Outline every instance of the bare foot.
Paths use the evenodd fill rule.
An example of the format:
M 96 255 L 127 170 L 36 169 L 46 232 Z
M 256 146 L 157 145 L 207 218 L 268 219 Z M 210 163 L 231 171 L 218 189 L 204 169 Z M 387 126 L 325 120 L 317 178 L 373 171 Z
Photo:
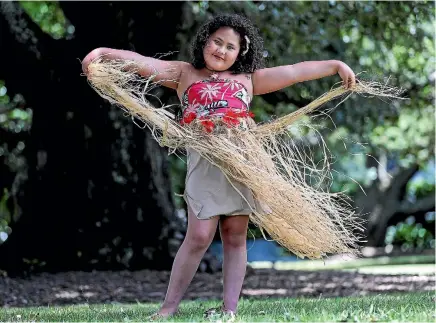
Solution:
M 226 322 L 234 322 L 236 317 L 236 313 L 233 311 L 229 310 L 224 307 L 224 304 L 220 306 L 215 308 L 208 309 L 210 310 L 205 311 L 204 316 L 205 318 L 209 319 L 213 318 L 217 316 L 221 317 Z
M 223 312 L 223 316 L 222 318 L 224 322 L 235 322 L 236 316 L 235 312 L 234 312 L 230 310 L 224 310 Z
M 176 314 L 177 312 L 176 310 L 175 312 L 169 311 L 160 311 L 148 317 L 148 320 L 151 321 L 155 321 L 167 318 L 172 316 Z

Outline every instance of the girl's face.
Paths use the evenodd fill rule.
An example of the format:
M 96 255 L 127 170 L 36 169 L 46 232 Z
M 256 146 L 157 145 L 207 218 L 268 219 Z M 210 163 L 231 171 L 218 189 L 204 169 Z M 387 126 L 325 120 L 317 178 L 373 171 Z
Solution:
M 203 55 L 207 68 L 211 70 L 218 71 L 224 71 L 229 69 L 235 62 L 238 56 L 240 49 L 240 38 L 239 34 L 235 32 L 232 28 L 228 27 L 221 27 L 209 37 L 209 39 L 206 44 L 203 51 Z

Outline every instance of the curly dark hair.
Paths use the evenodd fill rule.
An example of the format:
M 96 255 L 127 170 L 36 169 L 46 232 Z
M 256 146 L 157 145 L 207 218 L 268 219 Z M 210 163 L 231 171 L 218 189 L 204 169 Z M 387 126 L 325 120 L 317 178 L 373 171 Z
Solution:
M 234 74 L 247 73 L 252 73 L 256 70 L 264 66 L 263 47 L 263 40 L 257 28 L 253 25 L 251 21 L 245 17 L 237 14 L 221 14 L 208 21 L 199 28 L 191 46 L 191 64 L 197 69 L 205 68 L 205 63 L 203 55 L 203 49 L 211 34 L 212 34 L 221 27 L 229 27 L 239 34 L 241 39 L 240 52 L 235 62 L 230 69 Z M 245 37 L 246 35 L 250 42 L 248 52 L 244 55 L 241 54 L 247 49 L 247 43 Z

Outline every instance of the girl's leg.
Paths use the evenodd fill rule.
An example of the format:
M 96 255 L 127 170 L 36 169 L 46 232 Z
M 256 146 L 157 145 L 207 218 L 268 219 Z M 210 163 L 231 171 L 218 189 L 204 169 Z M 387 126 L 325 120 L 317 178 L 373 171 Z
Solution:
M 236 313 L 237 307 L 246 271 L 247 260 L 246 239 L 249 219 L 249 215 L 238 215 L 236 216 L 225 216 L 220 222 L 220 232 L 223 245 L 224 260 L 223 267 L 224 293 L 224 309 Z
M 169 284 L 166 296 L 163 304 L 159 312 L 160 315 L 165 316 L 170 315 L 176 312 L 180 302 L 195 274 L 198 268 L 200 262 L 205 252 L 211 243 L 215 234 L 218 225 L 219 217 L 215 217 L 208 220 L 199 220 L 192 211 L 188 207 L 188 229 L 184 240 L 175 258 L 173 265 Z

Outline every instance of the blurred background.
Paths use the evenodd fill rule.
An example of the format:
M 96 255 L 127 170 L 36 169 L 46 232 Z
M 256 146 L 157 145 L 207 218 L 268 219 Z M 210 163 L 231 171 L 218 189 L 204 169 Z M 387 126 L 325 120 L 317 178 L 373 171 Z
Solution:
M 165 60 L 188 60 L 189 45 L 197 28 L 215 13 L 234 12 L 247 15 L 259 28 L 264 38 L 266 66 L 292 64 L 307 60 L 337 59 L 346 62 L 363 79 L 384 82 L 404 88 L 406 100 L 385 100 L 354 95 L 330 113 L 331 118 L 308 120 L 324 137 L 334 159 L 332 191 L 345 191 L 352 199 L 353 205 L 366 221 L 365 232 L 367 242 L 362 245 L 365 257 L 409 255 L 426 256 L 425 261 L 434 263 L 435 231 L 435 161 L 434 157 L 435 43 L 434 2 L 272 2 L 268 1 L 220 2 L 197 1 L 187 2 L 19 2 L 0 3 L 0 269 L 9 275 L 22 273 L 74 271 L 140 269 L 169 270 L 186 229 L 186 206 L 178 195 L 183 193 L 185 161 L 182 151 L 172 156 L 155 142 L 148 131 L 136 126 L 119 108 L 111 106 L 94 92 L 81 74 L 81 60 L 95 47 L 108 47 L 135 51 L 143 55 L 157 57 L 166 52 Z M 281 91 L 255 98 L 252 107 L 258 122 L 286 114 L 306 105 L 330 89 L 340 78 L 332 77 L 298 84 Z M 250 262 L 297 260 L 273 242 L 265 241 L 257 228 L 251 225 L 247 238 Z M 219 270 L 220 247 L 218 234 L 199 270 L 211 272 Z M 159 87 L 154 93 L 166 104 L 178 102 L 175 92 Z M 318 154 L 314 131 L 308 130 L 297 138 Z M 326 106 L 332 108 L 338 101 Z

